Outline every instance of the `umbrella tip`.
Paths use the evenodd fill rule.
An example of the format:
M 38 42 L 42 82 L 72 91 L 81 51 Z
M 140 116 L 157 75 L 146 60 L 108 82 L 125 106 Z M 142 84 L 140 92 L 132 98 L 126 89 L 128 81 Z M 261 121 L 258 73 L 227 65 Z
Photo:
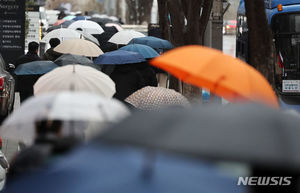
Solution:
M 76 71 L 75 68 L 75 64 L 73 64 L 73 73 L 77 72 Z

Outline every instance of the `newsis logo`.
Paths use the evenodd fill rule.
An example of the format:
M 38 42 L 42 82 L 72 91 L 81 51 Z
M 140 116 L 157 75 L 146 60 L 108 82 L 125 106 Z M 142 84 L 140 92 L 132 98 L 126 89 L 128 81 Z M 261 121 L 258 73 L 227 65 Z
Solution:
M 240 186 L 242 185 L 247 186 L 287 186 L 291 185 L 291 183 L 292 177 L 239 177 L 237 185 Z

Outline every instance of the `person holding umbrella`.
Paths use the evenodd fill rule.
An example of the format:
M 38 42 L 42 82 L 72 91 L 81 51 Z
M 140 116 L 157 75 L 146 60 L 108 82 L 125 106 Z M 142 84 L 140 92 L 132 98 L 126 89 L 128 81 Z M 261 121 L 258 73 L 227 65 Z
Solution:
M 21 64 L 22 64 L 35 61 L 41 60 L 41 59 L 38 55 L 39 44 L 38 43 L 33 41 L 28 44 L 28 50 L 27 54 L 24 55 L 18 58 L 15 63 L 15 68 Z
M 51 47 L 51 48 L 48 49 L 44 54 L 42 58 L 44 60 L 49 60 L 54 61 L 59 57 L 63 54 L 61 54 L 59 53 L 54 51 L 54 48 L 60 44 L 60 40 L 57 38 L 51 38 L 49 42 Z

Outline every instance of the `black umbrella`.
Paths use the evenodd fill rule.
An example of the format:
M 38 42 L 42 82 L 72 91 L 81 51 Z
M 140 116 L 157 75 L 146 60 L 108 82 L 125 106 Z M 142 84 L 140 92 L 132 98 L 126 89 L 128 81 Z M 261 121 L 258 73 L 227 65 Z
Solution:
M 300 131 L 299 127 L 300 123 L 299 117 L 282 113 L 275 110 L 254 106 L 237 106 L 232 105 L 225 107 L 219 107 L 209 108 L 204 106 L 190 110 L 180 109 L 173 109 L 162 112 L 136 114 L 108 131 L 99 138 L 102 140 L 124 144 L 129 144 L 172 151 L 210 159 L 241 161 L 248 163 L 254 166 L 274 167 L 278 168 L 300 170 Z
M 90 20 L 95 22 L 102 26 L 105 26 L 106 23 L 117 23 L 112 20 L 108 18 L 103 18 L 93 17 L 88 20 Z
M 101 69 L 99 65 L 97 65 L 93 64 L 93 61 L 83 56 L 68 54 L 64 54 L 57 59 L 53 62 L 60 66 L 70 65 L 74 64 L 78 64 L 92 67 L 98 70 L 100 70 Z

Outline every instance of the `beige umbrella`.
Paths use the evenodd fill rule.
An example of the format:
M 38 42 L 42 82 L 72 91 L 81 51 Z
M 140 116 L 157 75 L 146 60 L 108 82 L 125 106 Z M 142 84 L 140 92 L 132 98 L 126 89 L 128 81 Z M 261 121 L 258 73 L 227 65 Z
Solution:
M 169 106 L 181 106 L 185 107 L 189 106 L 189 103 L 187 99 L 182 95 L 174 90 L 161 87 L 155 87 L 147 86 L 135 92 L 127 98 L 124 100 L 139 109 L 146 110 L 157 110 L 164 107 Z
M 55 47 L 54 51 L 65 54 L 71 54 L 84 56 L 89 57 L 97 57 L 102 54 L 103 54 L 103 52 L 96 44 L 86 40 L 80 39 L 74 39 L 70 40 L 66 40 L 56 47 Z
M 91 67 L 81 65 L 77 65 L 68 65 L 61 67 L 57 68 L 50 73 L 48 73 L 40 77 L 34 86 L 34 95 L 37 95 L 54 92 L 70 91 L 81 92 L 87 92 L 92 93 L 111 98 L 115 93 L 115 83 L 111 80 L 109 76 Z

